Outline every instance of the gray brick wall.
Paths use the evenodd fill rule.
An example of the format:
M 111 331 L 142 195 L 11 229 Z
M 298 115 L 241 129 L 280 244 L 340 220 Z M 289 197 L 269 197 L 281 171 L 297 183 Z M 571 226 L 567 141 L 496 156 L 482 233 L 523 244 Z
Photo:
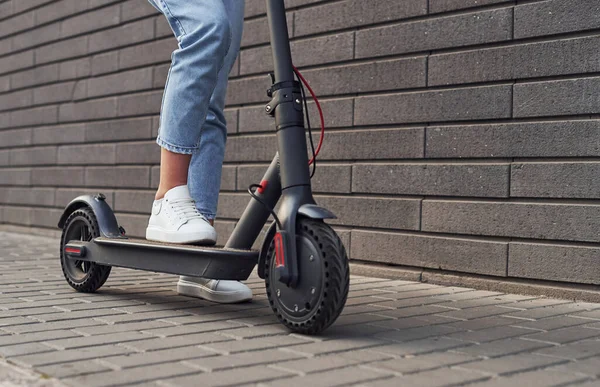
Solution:
M 490 275 L 600 285 L 600 59 L 600 6 L 596 0 L 400 0 L 286 0 L 294 60 L 322 98 L 328 131 L 314 184 L 317 200 L 340 216 L 333 224 L 343 235 L 353 260 Z M 161 96 L 175 40 L 163 18 L 144 0 L 0 0 L 0 223 L 53 228 L 64 205 L 77 194 L 104 191 L 130 234 L 142 236 L 158 177 L 159 148 L 154 143 Z M 262 112 L 271 64 L 264 0 L 248 0 L 242 52 L 232 72 L 227 101 L 228 143 L 217 227 L 224 241 L 249 197 L 243 193 L 248 184 L 258 181 L 275 150 L 273 124 Z

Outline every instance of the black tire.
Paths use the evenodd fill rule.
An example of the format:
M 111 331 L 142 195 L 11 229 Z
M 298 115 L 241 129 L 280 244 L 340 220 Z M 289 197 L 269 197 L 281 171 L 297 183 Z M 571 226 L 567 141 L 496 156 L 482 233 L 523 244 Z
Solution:
M 336 232 L 329 226 L 322 221 L 305 218 L 300 218 L 296 229 L 297 235 L 297 245 L 300 275 L 298 286 L 294 289 L 290 288 L 278 281 L 275 274 L 275 255 L 274 242 L 272 242 L 265 260 L 265 281 L 267 294 L 271 307 L 281 323 L 294 332 L 305 334 L 318 334 L 334 323 L 344 308 L 349 289 L 349 268 L 347 255 L 344 246 Z M 314 304 L 305 303 L 305 307 L 301 304 L 306 298 L 308 293 L 314 294 Z
M 92 240 L 100 235 L 98 223 L 95 215 L 91 209 L 87 207 L 83 207 L 74 211 L 66 220 L 61 237 L 60 254 L 61 267 L 66 280 L 71 287 L 80 292 L 89 293 L 94 292 L 102 286 L 108 278 L 112 267 L 88 262 L 78 261 L 69 259 L 65 256 L 64 249 L 65 245 L 71 240 Z

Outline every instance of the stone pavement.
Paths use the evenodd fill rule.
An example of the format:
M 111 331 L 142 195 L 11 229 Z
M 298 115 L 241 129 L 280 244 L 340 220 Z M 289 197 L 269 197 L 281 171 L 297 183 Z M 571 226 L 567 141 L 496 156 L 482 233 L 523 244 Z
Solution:
M 335 325 L 319 338 L 290 334 L 277 321 L 268 305 L 261 280 L 255 277 L 248 281 L 257 296 L 252 303 L 225 306 L 179 296 L 175 292 L 175 276 L 115 268 L 106 285 L 96 295 L 73 292 L 62 277 L 57 256 L 58 240 L 0 232 L 0 356 L 0 386 L 107 386 L 118 385 L 197 386 L 229 385 L 310 386 L 358 385 L 363 386 L 600 386 L 600 305 L 426 284 L 354 276 L 346 309 Z

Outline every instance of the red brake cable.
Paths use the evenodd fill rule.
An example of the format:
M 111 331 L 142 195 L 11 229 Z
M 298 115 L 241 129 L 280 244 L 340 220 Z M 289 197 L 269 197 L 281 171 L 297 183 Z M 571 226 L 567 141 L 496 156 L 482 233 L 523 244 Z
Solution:
M 319 142 L 315 151 L 314 157 L 310 159 L 309 164 L 310 166 L 314 161 L 314 160 L 318 155 L 323 143 L 325 128 L 324 117 L 322 109 L 318 99 L 314 92 L 307 81 L 302 75 L 298 69 L 294 65 L 293 67 L 296 73 L 302 82 L 306 87 L 314 100 L 317 107 L 319 113 L 321 126 L 321 130 Z

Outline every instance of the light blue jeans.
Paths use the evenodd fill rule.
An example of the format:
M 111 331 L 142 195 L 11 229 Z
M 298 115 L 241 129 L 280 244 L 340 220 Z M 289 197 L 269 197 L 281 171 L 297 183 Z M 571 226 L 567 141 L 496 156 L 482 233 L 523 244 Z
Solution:
M 159 132 L 156 142 L 162 147 L 172 152 L 192 155 L 188 176 L 188 186 L 198 209 L 207 219 L 214 219 L 216 215 L 227 132 L 224 110 L 228 76 L 239 53 L 243 28 L 244 0 L 149 0 L 149 2 L 165 16 L 178 42 L 179 48 L 172 53 L 172 62 L 168 75 L 162 101 Z

